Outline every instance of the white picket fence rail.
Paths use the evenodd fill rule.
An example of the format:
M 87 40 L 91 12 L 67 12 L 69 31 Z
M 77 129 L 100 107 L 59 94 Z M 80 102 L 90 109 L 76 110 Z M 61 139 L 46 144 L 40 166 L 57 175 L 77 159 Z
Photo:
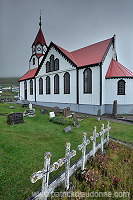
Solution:
M 91 156 L 95 156 L 95 154 L 100 148 L 102 153 L 103 153 L 105 143 L 108 144 L 109 140 L 109 131 L 111 128 L 109 122 L 107 124 L 107 128 L 104 128 L 104 124 L 102 124 L 101 131 L 102 132 L 97 133 L 96 131 L 96 127 L 94 127 L 93 132 L 93 136 L 90 137 L 90 139 L 86 139 L 87 134 L 83 132 L 83 139 L 82 144 L 78 145 L 78 150 L 82 150 L 82 157 L 75 162 L 70 166 L 70 159 L 77 154 L 76 153 L 75 149 L 70 152 L 70 143 L 66 143 L 66 146 L 65 157 L 60 159 L 56 162 L 51 165 L 50 164 L 51 153 L 49 152 L 45 153 L 44 158 L 44 168 L 41 170 L 32 174 L 30 178 L 32 183 L 34 183 L 38 180 L 42 178 L 42 187 L 41 191 L 33 193 L 35 194 L 27 200 L 47 200 L 47 197 L 54 192 L 55 188 L 62 184 L 64 181 L 65 183 L 65 188 L 67 192 L 69 189 L 69 179 L 72 174 L 78 169 L 81 168 L 82 171 L 84 171 L 86 162 Z M 54 171 L 56 170 L 63 165 L 64 163 L 65 165 L 65 171 L 58 175 L 57 178 L 50 182 L 49 181 L 49 174 Z M 88 152 L 86 152 L 86 147 L 91 141 L 93 142 L 93 146 L 91 150 Z M 96 138 L 101 136 L 101 140 L 99 144 L 96 144 Z

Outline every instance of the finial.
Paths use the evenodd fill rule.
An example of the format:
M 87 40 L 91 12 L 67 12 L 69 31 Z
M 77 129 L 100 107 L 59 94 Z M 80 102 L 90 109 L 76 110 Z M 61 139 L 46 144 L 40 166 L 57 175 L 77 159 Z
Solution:
M 41 29 L 42 22 L 41 24 L 41 9 L 40 11 L 40 20 L 39 25 Z

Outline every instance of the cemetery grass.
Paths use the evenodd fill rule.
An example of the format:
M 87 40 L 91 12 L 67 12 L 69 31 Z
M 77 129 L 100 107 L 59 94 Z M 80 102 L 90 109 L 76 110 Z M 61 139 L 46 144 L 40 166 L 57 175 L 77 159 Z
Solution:
M 35 108 L 36 112 L 36 116 L 31 118 L 25 117 L 24 119 L 25 123 L 13 125 L 8 125 L 6 122 L 7 118 L 6 114 L 13 112 L 24 112 L 25 108 L 20 105 L 14 105 L 16 109 L 12 109 L 8 108 L 13 104 L 4 103 L 0 103 L 0 134 L 1 148 L 0 152 L 1 172 L 0 171 L 1 181 L 0 183 L 1 187 L 0 189 L 1 193 L 1 199 L 6 200 L 11 200 L 24 199 L 28 198 L 31 194 L 41 188 L 41 180 L 37 181 L 34 185 L 30 181 L 30 175 L 34 172 L 41 170 L 43 167 L 43 157 L 44 153 L 48 151 L 52 153 L 51 164 L 56 161 L 60 158 L 64 157 L 65 151 L 65 143 L 70 141 L 71 145 L 71 149 L 77 150 L 77 155 L 72 159 L 71 158 L 71 163 L 76 160 L 81 156 L 81 152 L 76 149 L 78 145 L 82 143 L 82 133 L 86 131 L 88 139 L 92 135 L 93 127 L 96 126 L 99 133 L 101 125 L 103 122 L 106 128 L 106 121 L 101 121 L 99 122 L 94 118 L 89 117 L 79 122 L 80 126 L 79 128 L 73 127 L 69 133 L 64 133 L 63 129 L 67 126 L 63 125 L 59 125 L 51 122 L 50 123 L 48 114 L 44 115 L 40 113 L 40 108 Z M 131 125 L 113 123 L 112 121 L 111 126 L 110 136 L 123 140 L 130 142 L 133 142 L 132 133 L 133 129 Z M 50 179 L 54 178 L 56 175 L 64 169 L 64 166 L 57 171 L 50 174 Z M 92 146 L 92 143 L 87 148 L 88 151 Z

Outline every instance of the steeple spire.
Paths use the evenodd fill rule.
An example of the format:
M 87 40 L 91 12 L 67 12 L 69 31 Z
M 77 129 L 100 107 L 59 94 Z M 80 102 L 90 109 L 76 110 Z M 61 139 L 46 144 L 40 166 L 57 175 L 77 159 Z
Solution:
M 42 25 L 41 20 L 41 9 L 40 11 L 40 21 L 39 23 L 40 29 Z

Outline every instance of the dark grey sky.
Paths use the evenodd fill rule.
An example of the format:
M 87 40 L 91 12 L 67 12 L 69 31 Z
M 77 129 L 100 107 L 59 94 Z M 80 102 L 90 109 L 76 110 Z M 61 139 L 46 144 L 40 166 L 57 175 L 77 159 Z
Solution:
M 118 55 L 118 61 L 126 67 L 133 71 L 133 1 L 131 0 L 0 0 L 0 77 L 21 76 L 29 69 L 29 61 L 31 54 L 31 46 L 39 29 L 39 14 L 41 8 L 42 14 L 42 30 L 48 45 L 52 41 L 62 47 L 69 51 L 75 50 L 80 48 L 109 38 L 116 34 L 116 48 Z

